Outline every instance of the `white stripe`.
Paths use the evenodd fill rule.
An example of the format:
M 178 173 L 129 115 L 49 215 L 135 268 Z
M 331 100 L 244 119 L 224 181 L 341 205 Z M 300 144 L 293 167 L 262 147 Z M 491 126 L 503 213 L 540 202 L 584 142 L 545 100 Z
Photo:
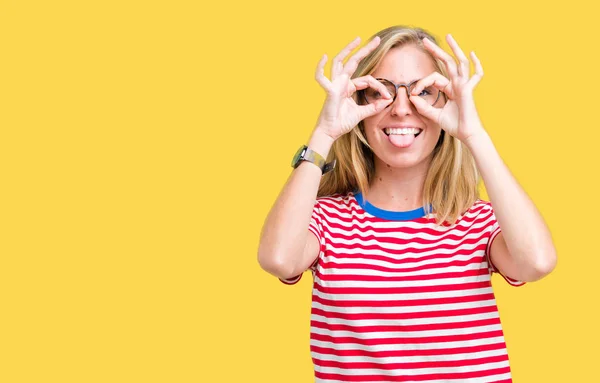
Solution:
M 362 268 L 346 268 L 342 269 L 329 267 L 324 268 L 320 268 L 322 274 L 329 275 L 364 275 L 387 276 L 408 276 L 427 275 L 431 275 L 452 272 L 460 272 L 483 269 L 488 270 L 487 263 L 483 262 L 481 263 L 472 263 L 462 266 L 452 266 L 440 265 L 441 267 L 408 272 L 394 271 L 384 271 Z M 326 256 L 325 258 L 330 258 Z
M 486 294 L 493 294 L 493 290 L 490 286 L 486 288 L 474 288 L 459 290 L 433 292 L 411 293 L 402 293 L 398 294 L 384 293 L 360 294 L 344 294 L 336 293 L 332 294 L 324 293 L 315 289 L 313 293 L 316 296 L 326 299 L 341 301 L 354 300 L 373 301 L 388 301 L 407 300 L 430 299 L 434 299 L 456 297 L 462 297 Z
M 459 278 L 445 278 L 410 281 L 326 281 L 322 281 L 319 276 L 315 276 L 315 282 L 323 286 L 334 287 L 409 287 L 430 286 L 451 285 L 461 283 L 469 283 L 486 281 L 490 280 L 490 274 L 482 274 L 484 275 L 471 276 Z M 361 274 L 361 270 L 349 269 L 343 274 L 350 275 L 354 273 L 357 275 L 375 275 L 382 276 L 382 272 L 370 274 Z M 323 274 L 336 274 L 326 270 L 319 270 Z
M 327 361 L 335 361 L 345 363 L 367 362 L 391 364 L 392 363 L 403 363 L 426 362 L 439 362 L 463 360 L 468 360 L 491 357 L 498 356 L 507 355 L 506 349 L 500 348 L 501 349 L 468 353 L 424 356 L 383 357 L 380 358 L 364 356 L 341 356 L 312 352 L 311 356 L 317 359 Z
M 328 335 L 335 338 L 342 337 L 349 337 L 367 340 L 393 338 L 421 338 L 441 336 L 476 334 L 494 331 L 502 331 L 502 326 L 499 324 L 485 326 L 458 328 L 442 330 L 406 331 L 388 331 L 366 332 L 361 332 L 337 330 L 333 331 L 317 327 L 313 327 L 310 331 L 314 334 Z
M 444 254 L 451 254 L 458 250 L 472 250 L 476 247 L 488 243 L 487 238 L 480 233 L 476 234 L 470 234 L 464 238 L 467 240 L 475 240 L 478 242 L 472 243 L 467 243 L 461 240 L 457 241 L 448 239 L 427 243 L 410 242 L 406 244 L 391 242 L 387 240 L 375 238 L 371 239 L 354 238 L 349 240 L 331 236 L 330 232 L 326 232 L 325 236 L 329 239 L 335 249 L 337 244 L 352 248 L 364 248 L 367 246 L 378 246 L 384 250 L 375 249 L 365 249 L 365 250 L 382 252 L 388 258 L 393 261 L 398 255 L 391 254 L 385 250 L 389 250 L 402 251 L 402 257 L 404 258 L 406 254 L 412 254 L 416 257 L 423 257 L 427 255 L 436 254 L 436 250 L 444 251 Z M 406 247 L 410 247 L 421 251 L 422 252 L 410 251 L 406 251 Z M 450 249 L 442 249 L 438 247 L 442 245 L 450 247 Z
M 340 330 L 335 330 L 333 331 L 317 327 L 311 327 L 311 333 L 318 334 L 334 337 L 332 338 L 345 337 L 352 337 L 364 340 L 368 340 L 392 338 L 418 338 L 444 336 L 452 336 L 483 333 L 494 331 L 500 331 L 503 329 L 499 323 L 494 325 L 491 325 L 475 327 L 457 328 L 452 329 L 436 330 L 412 331 L 390 331 L 366 332 L 359 332 Z
M 326 341 L 321 341 L 313 339 L 310 340 L 310 344 L 316 346 L 326 348 L 330 348 L 338 350 L 346 350 L 381 351 L 415 350 L 432 350 L 471 347 L 484 346 L 496 344 L 504 344 L 505 342 L 504 336 L 500 336 L 496 337 L 493 337 L 481 339 L 447 342 L 439 342 L 423 344 L 384 344 L 375 346 L 358 344 L 356 343 L 334 343 Z
M 479 211 L 475 213 L 469 212 L 461 218 L 458 223 L 451 226 L 437 226 L 435 222 L 425 223 L 410 221 L 392 221 L 394 220 L 371 221 L 372 215 L 368 213 L 353 212 L 337 207 L 332 208 L 321 203 L 320 207 L 323 220 L 350 227 L 350 223 L 361 228 L 367 227 L 371 227 L 375 229 L 391 229 L 398 228 L 421 229 L 425 228 L 440 233 L 447 233 L 458 228 L 465 229 L 484 223 L 488 223 L 493 221 L 493 215 L 490 215 L 490 211 L 485 209 Z M 338 215 L 340 218 L 333 216 Z M 469 219 L 468 223 L 465 218 Z M 482 218 L 487 215 L 487 218 Z
M 376 266 L 389 268 L 397 272 L 405 272 L 406 269 L 424 266 L 440 266 L 437 268 L 442 268 L 451 262 L 464 262 L 471 261 L 472 264 L 481 265 L 484 260 L 484 250 L 465 249 L 471 252 L 466 254 L 456 254 L 454 251 L 443 255 L 451 255 L 443 257 L 439 252 L 440 257 L 436 258 L 399 264 L 379 260 L 370 258 L 367 251 L 363 252 L 356 248 L 348 251 L 344 251 L 345 254 L 352 254 L 367 255 L 364 257 L 355 258 L 345 257 L 343 253 L 341 257 L 334 254 L 328 254 L 326 258 L 327 262 L 334 262 L 338 264 L 359 264 L 367 266 Z M 409 252 L 398 257 L 410 257 Z M 417 270 L 421 272 L 426 270 Z
M 332 324 L 338 324 L 356 326 L 384 326 L 397 325 L 399 324 L 407 326 L 414 325 L 422 325 L 444 323 L 458 323 L 490 319 L 496 319 L 500 317 L 498 311 L 493 311 L 488 313 L 475 314 L 443 317 L 425 318 L 404 319 L 400 322 L 396 319 L 373 319 L 347 320 L 340 318 L 330 318 L 315 314 L 311 314 L 311 320 Z
M 376 249 L 367 249 L 363 247 L 355 246 L 348 249 L 334 248 L 328 247 L 330 250 L 327 255 L 326 261 L 342 264 L 357 263 L 366 265 L 379 266 L 394 269 L 400 271 L 421 266 L 436 265 L 442 266 L 454 261 L 469 261 L 479 264 L 486 262 L 484 249 L 477 249 L 477 243 L 472 246 L 467 246 L 459 248 L 447 249 L 432 249 L 431 252 L 419 254 L 406 250 L 405 251 L 399 250 L 397 254 L 391 255 L 387 251 Z M 346 255 L 356 255 L 349 257 Z M 401 264 L 397 260 L 402 260 Z
M 318 302 L 312 302 L 312 307 L 320 309 L 329 312 L 334 312 L 348 314 L 358 314 L 390 313 L 395 314 L 409 313 L 432 312 L 450 310 L 460 310 L 485 307 L 496 307 L 496 302 L 494 298 L 489 300 L 447 304 L 413 306 L 377 307 L 355 306 L 350 307 L 346 306 L 334 306 L 324 305 Z
M 484 371 L 494 369 L 507 367 L 509 366 L 508 361 L 500 361 L 502 362 L 489 363 L 478 365 L 454 367 L 431 368 L 409 369 L 388 370 L 380 369 L 343 369 L 335 367 L 322 367 L 315 364 L 315 371 L 333 374 L 342 374 L 354 376 L 361 375 L 370 375 L 401 376 L 417 376 L 427 374 L 450 373 L 465 373 L 477 371 Z
M 429 245 L 424 245 L 413 243 L 409 245 L 401 244 L 393 244 L 388 242 L 384 242 L 376 240 L 362 241 L 359 240 L 347 241 L 346 245 L 350 246 L 350 248 L 337 249 L 335 241 L 326 230 L 324 236 L 328 241 L 332 243 L 332 248 L 338 252 L 350 254 L 355 254 L 376 255 L 392 259 L 411 258 L 421 258 L 434 255 L 438 256 L 445 255 L 452 255 L 459 251 L 481 252 L 481 256 L 485 254 L 485 248 L 475 250 L 479 246 L 488 242 L 484 237 L 479 242 L 472 244 L 464 244 L 457 246 L 451 243 L 452 248 L 438 248 L 440 243 Z M 419 252 L 408 251 L 406 247 L 413 247 L 417 249 L 426 249 L 430 251 Z M 370 245 L 379 245 L 380 249 L 368 249 L 364 247 Z M 398 251 L 399 254 L 392 254 L 386 249 Z M 426 262 L 429 260 L 423 260 Z
M 353 219 L 343 220 L 335 218 L 323 217 L 319 223 L 340 240 L 356 240 L 339 238 L 342 236 L 347 237 L 355 235 L 364 240 L 365 237 L 370 236 L 389 238 L 396 238 L 412 242 L 416 238 L 418 238 L 432 242 L 438 242 L 443 238 L 444 241 L 451 241 L 451 243 L 458 243 L 461 239 L 452 239 L 447 237 L 455 236 L 462 238 L 468 236 L 473 237 L 484 236 L 491 230 L 491 224 L 487 220 L 456 226 L 452 228 L 441 231 L 434 227 L 429 225 L 425 225 L 408 221 L 398 221 L 403 223 L 399 226 L 397 221 L 390 221 L 392 226 L 378 222 L 366 222 L 362 223 Z M 416 232 L 415 233 L 407 232 L 406 228 Z
M 442 380 L 428 380 L 423 382 L 428 383 L 486 383 L 499 381 L 506 380 L 511 378 L 511 373 L 506 373 L 504 374 L 492 375 L 484 377 L 477 378 L 461 379 L 454 379 L 450 380 L 446 379 Z M 315 383 L 348 383 L 343 381 L 327 379 L 323 379 L 315 378 Z M 397 381 L 391 380 L 379 380 L 376 382 L 370 382 L 373 383 L 397 383 Z
M 363 238 L 369 236 L 395 238 L 411 241 L 417 238 L 429 241 L 436 242 L 440 241 L 440 237 L 447 237 L 443 239 L 451 243 L 459 243 L 462 238 L 480 237 L 485 235 L 491 220 L 487 220 L 477 221 L 469 224 L 463 223 L 450 229 L 439 231 L 434 227 L 417 223 L 406 221 L 400 226 L 395 222 L 391 227 L 388 225 L 383 227 L 370 222 L 361 223 L 349 218 L 346 220 L 330 217 L 323 217 L 321 224 L 329 230 L 332 234 L 342 235 L 346 237 L 354 235 Z M 406 231 L 407 228 L 419 230 L 416 233 L 411 233 Z M 453 235 L 459 237 L 459 239 L 454 239 L 446 238 Z M 428 231 L 435 233 L 431 235 Z M 398 231 L 389 231 L 396 229 Z M 384 229 L 387 231 L 380 231 Z

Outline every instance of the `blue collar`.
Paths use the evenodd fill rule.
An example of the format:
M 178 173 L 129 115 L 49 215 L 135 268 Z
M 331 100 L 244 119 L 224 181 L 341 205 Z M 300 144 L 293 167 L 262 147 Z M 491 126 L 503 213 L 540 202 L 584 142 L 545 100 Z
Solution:
M 387 220 L 402 221 L 412 220 L 420 218 L 425 217 L 425 209 L 422 207 L 414 210 L 397 212 L 399 211 L 391 211 L 378 208 L 363 199 L 362 193 L 356 192 L 354 195 L 357 201 L 362 208 L 367 212 L 375 217 L 382 218 Z

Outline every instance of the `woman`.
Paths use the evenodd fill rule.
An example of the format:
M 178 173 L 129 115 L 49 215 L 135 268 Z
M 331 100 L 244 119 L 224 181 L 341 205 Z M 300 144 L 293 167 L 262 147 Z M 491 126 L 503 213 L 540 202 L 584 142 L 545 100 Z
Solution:
M 297 283 L 305 270 L 311 270 L 314 278 L 311 318 L 311 350 L 317 382 L 390 382 L 394 381 L 457 382 L 511 382 L 510 368 L 503 333 L 491 284 L 491 273 L 498 272 L 510 283 L 516 286 L 545 277 L 556 266 L 556 251 L 543 218 L 501 160 L 476 111 L 473 90 L 484 74 L 478 58 L 471 52 L 475 73 L 470 75 L 470 61 L 450 35 L 446 36 L 455 58 L 440 48 L 430 34 L 421 29 L 398 26 L 382 30 L 343 64 L 343 60 L 360 44 L 357 38 L 333 59 L 330 80 L 323 75 L 326 56 L 320 61 L 315 78 L 328 94 L 310 141 L 293 159 L 295 168 L 264 223 L 257 257 L 262 268 L 289 284 Z M 478 180 L 482 177 L 491 202 L 478 199 Z

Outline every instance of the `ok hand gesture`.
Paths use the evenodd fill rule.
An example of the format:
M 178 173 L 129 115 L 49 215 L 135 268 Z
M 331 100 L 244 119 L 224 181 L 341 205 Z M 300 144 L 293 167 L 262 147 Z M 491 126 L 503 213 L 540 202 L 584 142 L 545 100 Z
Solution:
M 335 140 L 350 131 L 362 120 L 381 111 L 391 103 L 392 99 L 385 86 L 370 75 L 351 79 L 360 61 L 376 48 L 380 42 L 380 38 L 376 37 L 352 56 L 344 66 L 342 62 L 347 55 L 360 44 L 360 38 L 357 38 L 347 46 L 334 58 L 331 68 L 331 79 L 327 79 L 324 75 L 324 66 L 327 60 L 326 54 L 319 62 L 316 73 L 316 80 L 326 92 L 327 96 L 318 119 L 317 128 Z M 381 99 L 371 104 L 363 105 L 358 105 L 352 96 L 355 92 L 369 87 L 377 90 L 383 95 Z
M 443 130 L 465 143 L 477 134 L 484 131 L 476 109 L 473 96 L 473 90 L 483 76 L 483 69 L 480 62 L 472 51 L 471 58 L 475 67 L 475 73 L 470 76 L 470 62 L 451 35 L 446 35 L 447 41 L 458 61 L 458 66 L 454 58 L 428 39 L 422 39 L 426 49 L 443 62 L 447 71 L 449 78 L 444 77 L 441 73 L 435 72 L 419 81 L 412 91 L 412 95 L 417 95 L 425 88 L 432 86 L 442 91 L 447 97 L 447 101 L 443 108 L 437 108 L 430 105 L 419 97 L 409 97 L 421 115 L 438 123 Z

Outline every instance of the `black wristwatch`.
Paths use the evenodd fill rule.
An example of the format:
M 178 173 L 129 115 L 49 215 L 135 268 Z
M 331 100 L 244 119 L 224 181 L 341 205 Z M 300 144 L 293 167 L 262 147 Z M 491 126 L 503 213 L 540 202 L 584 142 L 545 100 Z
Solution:
M 309 148 L 306 145 L 302 145 L 299 149 L 294 156 L 292 162 L 292 167 L 297 168 L 302 161 L 307 161 L 315 164 L 322 170 L 322 174 L 324 174 L 331 170 L 335 167 L 336 161 L 335 159 L 329 163 L 325 163 L 325 159 L 321 155 L 314 151 Z

